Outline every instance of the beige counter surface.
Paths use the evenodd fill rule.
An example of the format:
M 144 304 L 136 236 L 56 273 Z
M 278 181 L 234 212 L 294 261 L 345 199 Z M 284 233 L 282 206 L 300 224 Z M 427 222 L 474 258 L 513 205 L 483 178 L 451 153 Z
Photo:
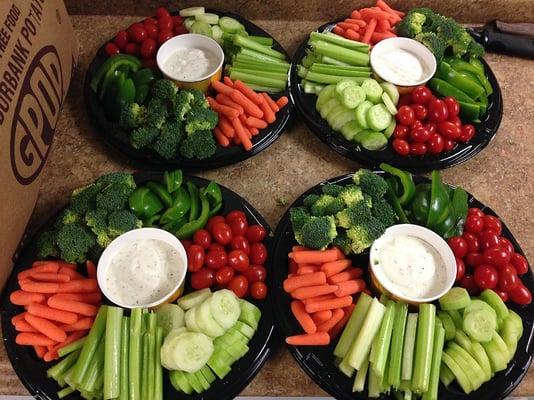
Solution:
M 495 210 L 508 225 L 530 260 L 534 260 L 534 215 L 532 211 L 534 194 L 534 137 L 532 131 L 534 116 L 534 69 L 531 61 L 490 54 L 486 58 L 501 85 L 504 101 L 504 116 L 497 136 L 485 150 L 473 159 L 457 167 L 443 171 L 444 180 L 449 183 L 462 186 Z M 54 143 L 44 176 L 42 189 L 30 227 L 34 228 L 65 204 L 72 189 L 90 182 L 102 174 L 118 170 L 133 170 L 123 158 L 108 148 L 90 123 L 83 102 L 82 87 L 86 69 L 97 48 L 117 31 L 138 19 L 134 17 L 90 15 L 74 15 L 72 19 L 81 50 L 78 68 L 58 124 Z M 338 155 L 317 139 L 298 117 L 294 122 L 274 144 L 258 155 L 239 164 L 199 174 L 204 177 L 214 179 L 243 196 L 263 214 L 273 229 L 288 206 L 280 206 L 277 199 L 286 199 L 290 203 L 308 188 L 327 178 L 354 171 L 359 165 Z M 280 348 L 243 392 L 242 395 L 291 396 L 324 395 L 323 391 L 301 370 L 285 348 Z M 291 55 L 309 31 L 327 21 L 313 17 L 308 20 L 262 20 L 254 17 L 254 22 L 261 26 L 281 42 Z M 5 353 L 5 348 L 0 346 L 0 394 L 13 395 L 28 393 L 18 380 Z M 531 370 L 514 394 L 519 395 L 534 395 L 534 372 Z

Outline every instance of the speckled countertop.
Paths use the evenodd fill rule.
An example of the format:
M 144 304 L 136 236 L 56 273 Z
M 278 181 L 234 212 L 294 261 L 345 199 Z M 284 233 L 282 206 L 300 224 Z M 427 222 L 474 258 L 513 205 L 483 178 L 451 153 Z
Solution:
M 486 58 L 500 83 L 504 99 L 504 114 L 501 126 L 495 140 L 480 154 L 473 159 L 457 167 L 443 171 L 444 181 L 462 186 L 496 211 L 508 225 L 530 260 L 534 260 L 534 215 L 531 211 L 534 194 L 534 138 L 531 127 L 534 120 L 534 70 L 532 61 L 490 54 Z M 81 48 L 79 64 L 58 124 L 54 143 L 44 175 L 42 189 L 30 227 L 36 227 L 65 203 L 72 189 L 90 182 L 102 174 L 117 170 L 132 170 L 122 157 L 106 147 L 91 125 L 84 107 L 82 87 L 86 69 L 97 48 L 117 31 L 138 19 L 134 17 L 90 15 L 73 15 L 72 20 L 77 38 Z M 204 177 L 214 179 L 243 196 L 263 214 L 273 229 L 287 208 L 277 205 L 277 199 L 283 198 L 291 202 L 308 188 L 325 179 L 354 171 L 359 165 L 338 155 L 322 144 L 297 117 L 291 127 L 268 149 L 254 157 L 236 165 L 199 174 Z M 323 391 L 303 372 L 285 349 L 281 347 L 244 391 L 242 395 L 287 396 L 325 395 Z M 253 21 L 272 34 L 292 54 L 309 31 L 324 23 L 326 19 L 319 20 L 315 7 L 308 20 L 263 20 L 251 12 Z M 26 390 L 18 380 L 7 358 L 4 347 L 0 345 L 0 394 L 27 394 Z M 472 20 L 481 21 L 485 18 L 480 8 L 488 4 L 488 18 L 499 16 L 510 21 L 518 18 L 504 9 L 501 14 L 495 7 L 503 2 L 475 2 L 478 6 L 472 15 L 464 10 L 464 18 L 474 15 Z M 534 370 L 531 370 L 514 394 L 523 396 L 534 395 Z M 512 2 L 530 14 L 525 20 L 534 20 L 532 1 Z M 87 14 L 106 13 L 106 9 L 98 6 L 102 2 L 96 1 L 94 9 Z M 68 2 L 71 12 L 87 10 L 73 2 Z M 348 2 L 334 1 L 343 5 L 338 15 L 351 8 Z M 144 1 L 142 5 L 131 9 L 141 12 L 148 2 Z M 517 10 L 514 6 L 506 9 Z

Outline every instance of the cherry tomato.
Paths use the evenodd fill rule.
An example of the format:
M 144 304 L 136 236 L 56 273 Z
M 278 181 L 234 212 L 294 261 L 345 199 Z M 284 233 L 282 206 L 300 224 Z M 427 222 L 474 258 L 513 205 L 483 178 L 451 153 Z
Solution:
M 449 116 L 449 121 L 451 122 L 459 128 L 461 129 L 462 127 L 462 123 L 461 119 L 457 116 Z
M 465 229 L 469 232 L 476 234 L 481 233 L 484 228 L 484 219 L 477 216 L 471 215 L 467 217 L 465 223 Z
M 144 26 L 134 26 L 129 33 L 131 40 L 139 44 L 143 43 L 148 36 Z
M 219 215 L 215 215 L 209 219 L 205 227 L 205 229 L 212 233 L 212 229 L 215 224 L 220 222 L 224 223 L 225 222 L 225 218 L 223 216 Z
M 232 220 L 237 217 L 238 217 L 247 221 L 246 215 L 243 211 L 239 210 L 232 210 L 227 214 L 225 218 L 227 223 L 229 224 L 231 220 Z
M 143 21 L 143 25 L 152 24 L 152 25 L 156 25 L 158 21 L 157 19 L 152 17 L 149 17 L 144 20 Z
M 263 243 L 260 243 L 256 242 L 251 244 L 251 248 L 250 261 L 253 264 L 263 265 L 265 262 L 267 258 L 267 249 Z
M 129 41 L 129 36 L 126 30 L 120 30 L 116 35 L 114 39 L 114 43 L 121 49 L 125 49 L 125 48 Z
M 175 27 L 183 24 L 183 18 L 179 15 L 172 15 L 171 17 L 174 25 Z
M 474 278 L 475 282 L 480 289 L 491 289 L 495 288 L 498 282 L 498 275 L 497 271 L 494 267 L 490 265 L 483 264 L 476 267 L 474 273 Z
M 443 102 L 446 104 L 449 115 L 450 116 L 456 116 L 459 114 L 460 110 L 460 106 L 456 99 L 452 97 L 448 96 L 443 98 Z
M 532 296 L 529 290 L 524 286 L 522 282 L 519 282 L 514 288 L 510 290 L 509 295 L 511 300 L 517 304 L 523 305 L 530 304 L 532 300 Z
M 248 255 L 250 255 L 250 246 L 249 242 L 245 237 L 241 236 L 234 236 L 230 244 L 231 249 L 234 250 L 239 249 L 237 250 L 242 250 Z
M 398 114 L 397 112 L 396 118 L 399 123 L 404 125 L 408 125 L 412 124 L 415 120 L 415 115 L 414 111 L 411 106 L 403 105 L 398 110 Z
M 517 271 L 515 269 L 511 264 L 507 264 L 507 265 L 499 269 L 498 273 L 499 281 L 498 285 L 499 289 L 504 291 L 508 291 L 515 287 L 519 283 L 519 279 L 517 275 Z
M 175 23 L 174 29 L 174 33 L 175 35 L 179 35 L 188 33 L 188 32 L 185 26 L 181 25 L 176 25 Z
M 428 112 L 427 108 L 423 105 L 419 104 L 413 104 L 411 106 L 414 112 L 416 120 L 424 120 L 427 118 Z
M 142 58 L 146 59 L 150 59 L 155 57 L 156 53 L 156 49 L 157 45 L 155 40 L 151 38 L 147 38 L 147 39 L 143 41 L 140 47 L 140 54 Z
M 471 125 L 465 125 L 461 127 L 461 132 L 459 136 L 458 137 L 458 141 L 466 143 L 470 141 L 473 137 L 475 134 L 475 128 Z
M 478 252 L 474 251 L 476 252 L 468 252 L 464 260 L 466 264 L 472 267 L 475 267 L 484 263 L 484 258 L 482 253 Z
M 120 54 L 120 50 L 118 46 L 114 43 L 112 42 L 108 42 L 105 47 L 105 51 L 108 56 L 111 57 L 115 55 Z
M 187 251 L 188 267 L 188 271 L 193 272 L 198 271 L 204 264 L 205 258 L 205 254 L 204 249 L 200 246 L 196 244 L 192 244 Z
M 407 156 L 410 152 L 410 148 L 409 144 L 406 140 L 400 139 L 394 139 L 392 142 L 392 146 L 395 151 L 399 154 L 403 156 Z
M 225 285 L 234 277 L 235 273 L 234 269 L 228 266 L 224 266 L 222 267 L 216 271 L 215 275 L 215 279 L 217 283 L 221 285 Z
M 468 294 L 475 295 L 477 294 L 481 291 L 475 282 L 473 275 L 467 274 L 465 274 L 463 278 L 459 281 L 459 285 L 464 288 L 470 293 Z
M 460 135 L 461 132 L 459 127 L 454 124 L 453 122 L 447 121 L 443 121 L 438 124 L 437 128 L 438 132 L 446 138 L 451 139 L 457 139 Z
M 231 251 L 228 255 L 228 265 L 238 271 L 242 272 L 246 270 L 250 265 L 249 256 L 242 250 L 237 249 Z
M 414 120 L 412 124 L 411 123 L 409 127 L 411 131 L 415 129 L 424 127 L 423 126 L 423 123 L 419 120 Z
M 226 265 L 228 261 L 228 257 L 225 251 L 216 250 L 212 250 L 207 253 L 204 260 L 204 264 L 208 267 L 212 269 L 217 269 L 221 268 Z
M 159 17 L 158 24 L 159 30 L 162 31 L 173 30 L 174 25 L 172 19 L 170 15 L 167 15 L 160 18 Z
M 524 256 L 518 253 L 514 253 L 510 260 L 511 264 L 514 266 L 516 270 L 519 275 L 522 275 L 528 272 L 529 268 L 528 262 Z
M 499 236 L 502 232 L 502 225 L 500 221 L 497 217 L 490 215 L 485 215 L 484 218 L 484 224 L 486 229 L 489 229 L 495 231 Z
M 246 234 L 248 226 L 248 222 L 243 218 L 233 218 L 232 220 L 228 221 L 228 225 L 230 226 L 232 233 L 235 236 L 243 236 Z
M 472 207 L 468 209 L 468 215 L 472 215 L 473 214 L 478 216 L 482 218 L 485 216 L 485 215 L 481 209 L 474 207 Z
M 207 251 L 221 251 L 226 252 L 225 247 L 218 243 L 212 242 L 208 248 Z
M 204 249 L 208 249 L 211 244 L 211 236 L 209 232 L 207 230 L 203 229 L 199 229 L 194 233 L 193 238 L 193 243 L 199 245 Z
M 465 241 L 466 241 L 468 248 L 468 252 L 472 252 L 479 251 L 480 246 L 479 245 L 478 237 L 472 233 L 468 232 L 464 232 L 462 236 Z
M 494 247 L 492 248 L 486 249 L 483 253 L 484 264 L 485 263 L 492 265 L 496 267 L 503 267 L 507 265 L 510 260 L 512 255 L 506 250 L 499 247 Z
M 437 127 L 436 123 L 430 122 L 424 125 L 424 127 L 432 134 L 437 133 Z
M 428 108 L 428 117 L 431 122 L 439 123 L 447 120 L 449 116 L 447 106 L 444 101 L 436 98 L 430 101 Z
M 144 28 L 144 27 L 143 23 L 137 22 L 132 24 L 127 28 L 127 31 L 129 35 L 130 40 L 132 40 L 132 30 L 135 28 Z
M 156 17 L 159 19 L 165 16 L 171 16 L 170 13 L 167 8 L 163 7 L 158 7 L 156 11 Z
M 267 294 L 267 287 L 264 282 L 259 281 L 253 283 L 250 288 L 250 295 L 255 299 L 260 300 L 265 298 Z
M 145 22 L 144 27 L 147 33 L 148 38 L 150 38 L 156 41 L 157 41 L 159 33 L 159 31 L 156 25 L 150 23 L 146 23 Z
M 407 138 L 409 133 L 409 129 L 407 126 L 399 124 L 397 124 L 392 135 L 394 139 L 405 139 Z
M 135 56 L 139 55 L 139 46 L 137 43 L 133 43 L 131 42 L 126 45 L 125 50 L 127 54 L 135 55 Z
M 174 36 L 174 34 L 172 30 L 163 30 L 162 32 L 161 30 L 158 36 L 158 44 L 161 45 Z
M 157 66 L 156 59 L 154 58 L 150 59 L 144 59 L 142 63 L 144 68 L 148 68 L 154 70 L 158 67 Z
M 187 249 L 194 243 L 191 240 L 187 239 L 182 239 L 184 240 L 180 240 L 185 250 L 187 251 Z
M 447 240 L 447 242 L 452 251 L 456 257 L 461 258 L 465 257 L 467 255 L 468 249 L 468 245 L 466 241 L 463 237 L 459 236 L 453 236 Z
M 494 290 L 499 297 L 500 297 L 503 302 L 507 302 L 509 298 L 508 293 L 508 292 L 501 290 Z
M 228 285 L 228 289 L 232 291 L 236 294 L 236 296 L 241 298 L 244 297 L 247 292 L 248 288 L 248 282 L 246 278 L 242 275 L 236 275 L 238 276 L 235 276 L 229 281 Z
M 503 237 L 498 237 L 498 241 L 499 241 L 498 245 L 503 248 L 506 249 L 509 253 L 513 255 L 514 253 L 514 248 L 512 243 L 507 238 Z
M 233 236 L 232 233 L 231 229 L 229 225 L 223 222 L 219 222 L 214 225 L 212 229 L 212 235 L 213 239 L 222 245 L 226 245 L 229 244 Z
M 246 238 L 248 239 L 250 243 L 259 242 L 263 240 L 266 236 L 266 231 L 265 229 L 262 225 L 256 224 L 248 227 L 246 234 Z
M 430 137 L 430 133 L 429 130 L 424 127 L 419 127 L 421 128 L 416 128 L 412 130 L 409 137 L 412 141 L 420 143 L 424 143 L 428 141 Z
M 456 276 L 456 281 L 458 281 L 462 279 L 465 273 L 466 268 L 465 265 L 465 264 L 461 258 L 455 257 L 456 263 L 456 269 L 457 267 Z
M 426 154 L 427 150 L 427 147 L 425 143 L 411 143 L 410 146 L 410 154 L 415 155 L 422 155 Z
M 411 94 L 412 101 L 417 104 L 419 104 L 424 105 L 429 103 L 433 96 L 431 92 L 428 88 L 424 86 L 421 86 L 414 89 Z
M 266 277 L 266 270 L 263 266 L 259 265 L 250 265 L 250 266 L 247 270 L 243 272 L 243 275 L 248 279 L 249 283 L 253 283 L 257 281 L 265 281 Z
M 437 154 L 442 152 L 443 150 L 444 142 L 443 138 L 440 134 L 436 133 L 431 133 L 430 137 L 427 143 L 428 151 L 433 154 Z
M 449 151 L 455 148 L 456 142 L 450 139 L 445 139 L 444 142 L 443 147 L 443 151 Z
M 500 246 L 500 239 L 498 235 L 493 231 L 488 229 L 484 229 L 478 236 L 480 250 L 484 251 L 489 248 L 496 247 Z M 473 215 L 467 217 L 467 219 L 472 218 L 476 218 L 481 219 L 478 217 Z M 512 250 L 511 254 L 513 252 L 513 248 Z
M 214 284 L 215 280 L 215 271 L 208 268 L 202 268 L 191 275 L 191 286 L 196 290 L 210 287 Z

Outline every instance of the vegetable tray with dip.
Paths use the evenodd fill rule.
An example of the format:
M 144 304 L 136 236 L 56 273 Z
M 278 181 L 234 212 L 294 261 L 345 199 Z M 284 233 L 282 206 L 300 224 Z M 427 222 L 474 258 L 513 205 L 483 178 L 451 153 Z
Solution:
M 372 398 L 410 399 L 420 395 L 424 399 L 505 399 L 522 380 L 532 360 L 534 325 L 532 295 L 534 277 L 515 238 L 493 211 L 464 190 L 442 182 L 438 171 L 432 172 L 432 179 L 412 174 L 382 163 L 382 171 L 359 170 L 355 174 L 332 178 L 309 189 L 292 204 L 277 226 L 273 246 L 273 261 L 284 268 L 275 269 L 271 285 L 275 319 L 293 357 L 309 376 L 324 390 L 337 399 Z
M 296 51 L 290 72 L 290 87 L 292 100 L 312 132 L 339 154 L 370 166 L 378 166 L 382 161 L 412 171 L 428 171 L 450 167 L 465 161 L 479 153 L 495 136 L 501 121 L 503 109 L 501 92 L 496 77 L 482 57 L 483 49 L 471 39 L 467 31 L 453 20 L 437 14 L 427 8 L 416 8 L 403 12 L 391 9 L 383 0 L 377 0 L 376 6 L 354 10 L 347 19 L 322 25 L 307 38 Z
M 266 299 L 266 279 L 270 279 L 271 259 L 268 255 L 272 239 L 270 228 L 260 214 L 239 195 L 215 183 L 175 171 L 164 172 L 117 173 L 103 176 L 94 183 L 75 191 L 68 205 L 27 241 L 7 282 L 1 304 L 3 337 L 7 352 L 17 375 L 32 395 L 47 399 L 68 398 L 90 398 L 159 399 L 175 397 L 197 399 L 215 396 L 224 399 L 234 398 L 253 378 L 265 362 L 273 349 L 273 323 L 270 304 Z M 225 266 L 217 264 L 223 256 Z
M 191 170 L 211 169 L 239 162 L 260 152 L 273 143 L 283 132 L 291 116 L 292 104 L 288 103 L 289 93 L 287 76 L 290 62 L 285 49 L 264 30 L 238 15 L 229 12 L 193 7 L 171 13 L 161 6 L 155 15 L 125 28 L 99 49 L 87 72 L 84 90 L 87 109 L 98 132 L 108 144 L 134 164 L 155 166 L 159 168 L 176 167 Z M 180 89 L 170 89 L 167 81 L 174 81 Z

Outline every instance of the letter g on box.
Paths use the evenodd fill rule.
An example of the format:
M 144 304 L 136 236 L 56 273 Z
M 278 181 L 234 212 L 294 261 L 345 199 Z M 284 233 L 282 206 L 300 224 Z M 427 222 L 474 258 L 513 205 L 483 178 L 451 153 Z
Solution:
M 14 112 L 14 116 L 11 129 L 11 146 L 10 150 L 12 170 L 18 182 L 23 185 L 29 185 L 38 177 L 45 163 L 51 145 L 55 127 L 59 114 L 63 92 L 63 76 L 61 62 L 55 47 L 48 45 L 39 50 L 29 65 L 26 74 L 22 83 Z

